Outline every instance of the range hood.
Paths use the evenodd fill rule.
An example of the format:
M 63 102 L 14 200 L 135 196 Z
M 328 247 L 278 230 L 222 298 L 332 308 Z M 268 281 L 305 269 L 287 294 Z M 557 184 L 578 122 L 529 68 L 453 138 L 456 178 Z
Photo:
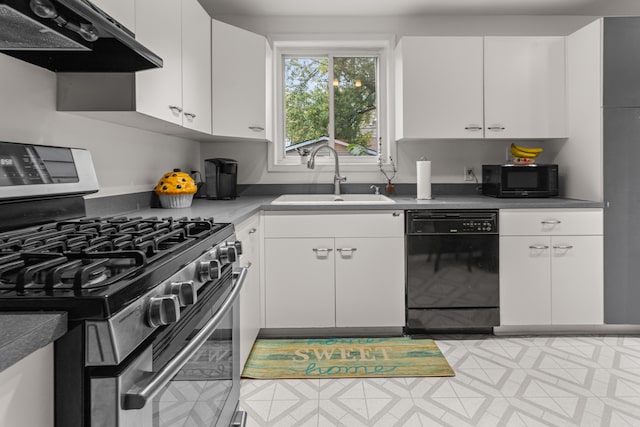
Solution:
M 134 34 L 107 14 L 86 0 L 0 0 L 0 52 L 56 72 L 131 72 L 154 68 L 162 67 L 162 59 L 134 39 Z

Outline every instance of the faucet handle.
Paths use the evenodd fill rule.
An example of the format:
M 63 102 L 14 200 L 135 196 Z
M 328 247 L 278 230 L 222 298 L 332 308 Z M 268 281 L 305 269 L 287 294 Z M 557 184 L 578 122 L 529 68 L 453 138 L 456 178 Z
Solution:
M 377 195 L 381 194 L 379 192 L 379 187 L 375 185 L 371 185 L 370 188 L 370 189 L 374 190 L 375 194 Z

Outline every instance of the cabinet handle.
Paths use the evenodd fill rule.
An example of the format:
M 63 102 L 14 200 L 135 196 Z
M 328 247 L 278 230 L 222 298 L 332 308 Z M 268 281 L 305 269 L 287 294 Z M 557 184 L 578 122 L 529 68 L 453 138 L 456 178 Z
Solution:
M 573 245 L 554 245 L 553 248 L 556 249 L 566 250 L 574 248 L 573 247 Z
M 489 126 L 491 127 L 486 128 L 491 131 L 501 131 L 505 130 L 505 128 L 501 126 Z
M 185 112 L 184 115 L 185 116 L 188 118 L 193 119 L 196 117 L 196 114 L 187 112 Z
M 347 254 L 343 254 L 349 256 L 351 253 L 357 250 L 357 248 L 338 248 L 336 250 L 342 253 L 343 252 L 348 252 Z
M 540 222 L 545 225 L 556 225 L 561 223 L 561 221 L 559 220 L 544 220 Z
M 393 211 L 392 216 L 396 217 L 400 216 L 400 213 L 398 212 L 394 212 Z
M 334 249 L 326 248 L 314 248 L 311 250 L 317 253 L 321 252 L 326 253 L 330 252 Z
M 180 107 L 173 105 L 169 105 L 169 107 L 173 112 L 182 113 L 183 109 Z
M 476 131 L 484 129 L 480 126 L 476 125 L 470 125 L 464 128 L 465 130 Z
M 260 132 L 265 130 L 264 127 L 260 126 L 250 126 L 247 128 L 255 132 Z
M 251 234 L 257 233 L 255 232 L 257 231 L 256 228 L 251 228 L 248 233 Z
M 548 247 L 550 246 L 539 244 L 535 244 L 528 247 L 531 249 L 542 250 L 550 248 Z

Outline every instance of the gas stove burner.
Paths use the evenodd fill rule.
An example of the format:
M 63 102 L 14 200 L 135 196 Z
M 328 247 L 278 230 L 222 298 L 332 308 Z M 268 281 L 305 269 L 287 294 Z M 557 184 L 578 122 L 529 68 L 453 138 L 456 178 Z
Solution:
M 13 253 L 0 257 L 0 289 L 12 289 L 22 294 L 31 290 L 42 289 L 49 291 L 56 289 L 71 289 L 80 290 L 106 286 L 143 270 L 147 263 L 144 253 L 137 251 L 122 251 L 118 252 L 102 252 L 88 253 L 84 252 L 44 253 L 33 252 Z
M 36 228 L 15 230 L 0 234 L 0 289 L 12 289 L 21 294 L 42 290 L 49 292 L 55 290 L 90 290 L 107 286 L 140 273 L 163 258 L 178 254 L 215 232 L 221 225 L 215 223 L 213 218 L 144 218 L 111 217 L 107 218 L 87 218 L 50 223 Z

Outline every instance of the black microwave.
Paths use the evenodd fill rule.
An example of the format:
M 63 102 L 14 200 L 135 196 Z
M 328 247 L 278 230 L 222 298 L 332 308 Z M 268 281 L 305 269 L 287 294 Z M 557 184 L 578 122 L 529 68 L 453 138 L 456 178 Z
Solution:
M 482 165 L 482 194 L 487 196 L 508 198 L 543 197 L 557 196 L 559 192 L 558 185 L 558 165 L 552 164 L 532 164 L 524 165 L 503 164 L 499 165 Z

